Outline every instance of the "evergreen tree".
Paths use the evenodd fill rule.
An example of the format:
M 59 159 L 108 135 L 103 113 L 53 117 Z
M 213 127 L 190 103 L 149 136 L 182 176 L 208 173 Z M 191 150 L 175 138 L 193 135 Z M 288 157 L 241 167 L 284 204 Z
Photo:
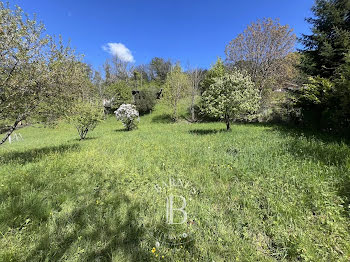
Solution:
M 312 35 L 303 35 L 301 42 L 304 44 L 305 48 L 302 52 L 304 54 L 302 64 L 302 71 L 308 75 L 328 78 L 332 78 L 336 77 L 335 72 L 345 61 L 345 56 L 350 49 L 350 0 L 316 0 L 315 4 L 312 9 L 315 17 L 306 19 L 312 26 Z
M 350 0 L 317 0 L 312 10 L 315 16 L 306 20 L 313 25 L 312 35 L 303 35 L 302 42 L 305 46 L 303 53 L 301 64 L 301 69 L 308 78 L 303 88 L 297 92 L 297 105 L 302 109 L 304 120 L 311 122 L 319 128 L 328 129 L 347 130 L 350 126 L 350 110 L 349 105 L 350 97 L 350 76 L 349 72 L 350 64 Z

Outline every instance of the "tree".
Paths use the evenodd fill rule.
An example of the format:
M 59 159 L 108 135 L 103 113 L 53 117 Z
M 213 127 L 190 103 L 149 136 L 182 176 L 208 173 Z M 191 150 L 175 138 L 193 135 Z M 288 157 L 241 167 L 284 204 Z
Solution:
M 81 140 L 85 139 L 88 132 L 94 130 L 98 123 L 102 121 L 103 117 L 103 110 L 102 106 L 98 103 L 94 103 L 89 101 L 85 101 L 81 100 L 81 101 L 76 102 L 69 114 L 67 116 L 68 120 L 75 126 L 79 134 Z
M 95 71 L 93 76 L 92 83 L 94 86 L 99 96 L 99 97 L 103 99 L 105 91 L 105 85 L 103 85 L 103 80 L 100 73 L 101 72 Z
M 135 67 L 133 73 L 134 79 L 136 83 L 136 89 L 138 89 L 137 86 L 139 85 L 142 90 L 144 84 L 148 82 L 150 80 L 149 73 L 149 67 L 150 66 L 141 64 Z
M 116 110 L 118 108 L 123 104 L 127 104 L 132 102 L 132 89 L 130 85 L 129 87 L 129 83 L 123 80 L 119 80 L 112 83 L 108 86 L 106 88 L 105 93 L 105 97 L 110 103 L 111 101 L 110 106 L 112 110 Z
M 170 61 L 170 60 L 165 61 L 163 58 L 156 57 L 152 59 L 150 63 L 150 68 L 151 76 L 153 80 L 157 80 L 164 83 L 166 80 L 168 73 L 171 71 L 172 65 Z
M 168 75 L 163 93 L 164 94 L 164 98 L 172 108 L 172 117 L 174 121 L 178 121 L 178 104 L 181 98 L 185 97 L 188 94 L 190 85 L 190 81 L 188 75 L 182 72 L 181 65 L 177 64 Z
M 233 70 L 232 74 L 225 74 L 224 76 L 214 79 L 214 83 L 204 92 L 202 96 L 204 108 L 204 111 L 211 116 L 221 118 L 226 124 L 227 130 L 230 130 L 230 123 L 235 120 L 246 119 L 258 110 L 260 98 L 258 89 L 257 89 L 249 76 L 243 74 L 237 70 Z
M 237 67 L 242 71 L 247 71 L 256 85 L 260 89 L 273 86 L 276 82 L 280 81 L 280 76 L 284 74 L 283 62 L 286 56 L 291 53 L 294 49 L 296 37 L 292 32 L 288 25 L 281 25 L 278 20 L 274 20 L 267 18 L 252 23 L 240 34 L 227 45 L 225 52 L 227 57 L 227 61 L 231 67 Z
M 317 0 L 312 8 L 315 17 L 306 19 L 312 26 L 312 35 L 303 35 L 301 41 L 305 47 L 301 52 L 302 54 L 301 67 L 303 73 L 309 77 L 304 86 L 296 95 L 297 101 L 296 105 L 302 109 L 304 120 L 309 123 L 312 118 L 312 124 L 319 128 L 326 129 L 334 129 L 338 131 L 350 128 L 350 111 L 349 102 L 350 90 L 349 86 L 350 78 L 349 70 L 350 66 L 350 2 L 347 0 Z
M 191 114 L 191 121 L 194 122 L 196 121 L 195 112 L 195 99 L 199 92 L 199 87 L 202 80 L 203 82 L 204 75 L 204 71 L 197 68 L 190 70 L 189 73 L 191 85 L 191 104 L 190 108 Z
M 306 19 L 312 26 L 312 35 L 302 35 L 301 42 L 306 47 L 302 51 L 304 57 L 301 68 L 307 75 L 324 77 L 325 78 L 333 78 L 337 69 L 345 62 L 345 58 L 350 49 L 350 2 L 347 0 L 316 0 L 315 4 L 312 8 L 312 11 L 315 17 Z
M 0 1 L 0 98 L 1 102 L 0 113 L 0 119 L 7 119 L 13 122 L 5 136 L 1 141 L 0 145 L 4 143 L 20 122 L 31 118 L 44 122 L 53 121 L 64 114 L 70 106 L 74 105 L 75 99 L 83 94 L 83 88 L 90 88 L 86 65 L 82 63 L 80 59 L 71 48 L 64 46 L 61 39 L 57 45 L 51 37 L 43 35 L 44 31 L 44 26 L 28 16 L 18 6 L 14 11 Z
M 114 75 L 113 73 L 114 79 L 112 80 L 116 81 L 120 80 L 124 81 L 128 81 L 132 74 L 131 72 L 132 72 L 134 68 L 130 62 L 121 60 L 118 56 L 114 56 L 116 57 L 113 57 L 112 62 L 114 66 Z
M 226 72 L 226 69 L 224 63 L 220 57 L 219 57 L 216 62 L 205 74 L 205 76 L 201 84 L 201 93 L 202 93 L 207 90 L 210 86 L 212 84 L 215 82 L 214 79 L 220 77 L 224 76 Z

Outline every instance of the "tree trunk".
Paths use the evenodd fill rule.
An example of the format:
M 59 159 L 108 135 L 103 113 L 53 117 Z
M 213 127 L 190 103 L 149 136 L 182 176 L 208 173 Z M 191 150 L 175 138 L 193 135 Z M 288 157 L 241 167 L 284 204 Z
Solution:
M 174 108 L 173 115 L 174 113 L 173 118 L 173 119 L 176 123 L 178 119 L 177 114 L 177 103 L 174 104 Z
M 230 129 L 230 121 L 227 120 L 226 123 L 226 127 L 227 129 L 225 130 L 229 131 Z
M 10 136 L 16 128 L 18 124 L 23 120 L 21 119 L 17 119 L 14 124 L 6 134 L 5 137 L 1 140 L 0 145 L 4 144 L 6 141 Z
M 195 122 L 195 113 L 194 106 L 195 94 L 196 93 L 192 92 L 191 108 L 191 118 L 192 122 Z

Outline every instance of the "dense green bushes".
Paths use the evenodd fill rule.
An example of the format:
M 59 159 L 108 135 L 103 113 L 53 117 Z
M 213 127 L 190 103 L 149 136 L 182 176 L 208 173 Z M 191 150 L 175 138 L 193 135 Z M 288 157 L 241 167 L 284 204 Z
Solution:
M 154 107 L 156 103 L 157 94 L 158 90 L 154 88 L 149 88 L 151 89 L 146 89 L 139 91 L 136 92 L 134 96 L 134 103 L 137 109 L 141 115 L 151 112 Z

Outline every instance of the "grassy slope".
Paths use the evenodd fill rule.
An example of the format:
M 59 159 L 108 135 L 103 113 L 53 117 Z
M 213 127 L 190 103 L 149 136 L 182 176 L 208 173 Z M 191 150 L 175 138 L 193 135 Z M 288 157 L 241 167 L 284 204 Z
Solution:
M 184 122 L 176 124 L 167 123 L 167 118 L 162 115 L 163 109 L 159 108 L 150 115 L 142 117 L 139 129 L 131 132 L 124 132 L 121 125 L 113 118 L 109 118 L 88 135 L 89 139 L 85 141 L 77 141 L 77 132 L 71 127 L 63 124 L 55 129 L 32 127 L 19 130 L 25 140 L 0 147 L 0 261 L 55 261 L 59 260 L 84 261 L 272 261 L 280 260 L 346 261 L 350 259 L 349 206 L 350 149 L 348 145 L 332 141 L 328 138 L 311 136 L 286 129 L 253 125 L 234 125 L 231 133 L 220 132 L 225 125 L 217 123 L 188 124 Z M 153 254 L 151 250 L 155 245 L 154 233 L 158 235 L 161 217 L 165 213 L 164 198 L 155 195 L 154 185 L 167 181 L 169 176 L 182 179 L 195 188 L 195 192 L 185 196 L 189 203 L 186 208 L 193 224 L 181 225 L 193 231 L 191 242 L 174 246 L 162 242 Z

